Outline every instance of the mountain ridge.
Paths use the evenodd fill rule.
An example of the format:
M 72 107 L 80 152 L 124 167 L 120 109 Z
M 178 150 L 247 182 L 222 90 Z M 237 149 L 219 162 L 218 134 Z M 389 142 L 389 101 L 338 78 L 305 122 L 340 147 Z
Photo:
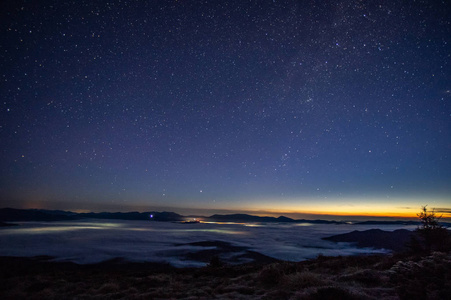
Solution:
M 65 221 L 85 219 L 108 219 L 131 220 L 171 221 L 174 222 L 185 221 L 189 219 L 195 218 L 195 216 L 184 216 L 174 212 L 160 211 L 139 212 L 135 211 L 129 212 L 99 212 L 79 213 L 61 210 L 31 209 L 0 208 L 0 222 L 29 221 Z M 205 217 L 199 217 L 202 221 L 211 222 L 225 222 L 248 223 L 300 223 L 323 224 L 338 224 L 369 225 L 419 225 L 419 221 L 366 221 L 354 222 L 314 219 L 316 220 L 300 219 L 294 219 L 283 216 L 276 217 L 266 216 L 258 216 L 247 214 L 238 213 L 236 214 L 216 214 Z M 451 223 L 446 223 L 442 222 L 442 225 L 451 226 Z

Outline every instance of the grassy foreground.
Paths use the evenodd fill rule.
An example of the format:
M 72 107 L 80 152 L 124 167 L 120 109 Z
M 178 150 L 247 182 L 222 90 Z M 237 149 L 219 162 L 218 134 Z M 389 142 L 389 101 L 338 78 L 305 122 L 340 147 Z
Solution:
M 71 263 L 60 263 L 48 262 L 45 258 L 35 259 L 7 257 L 0 258 L 0 299 L 7 299 L 446 299 L 451 293 L 451 253 L 436 253 L 424 257 L 403 255 L 391 256 L 318 257 L 317 259 L 300 262 L 282 262 L 260 265 L 253 264 L 233 266 L 210 266 L 203 268 L 176 269 L 169 266 L 149 263 L 131 263 L 111 262 L 92 265 L 78 265 Z

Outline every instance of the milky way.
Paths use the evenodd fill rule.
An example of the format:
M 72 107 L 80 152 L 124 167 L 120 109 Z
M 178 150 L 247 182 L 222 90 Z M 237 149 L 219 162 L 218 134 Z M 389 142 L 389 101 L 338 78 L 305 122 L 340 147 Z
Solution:
M 451 206 L 451 103 L 451 7 L 447 1 L 111 1 L 69 1 L 2 1 L 0 11 L 0 72 L 1 76 L 0 127 L 1 155 L 0 206 L 94 209 L 164 206 L 192 208 L 320 211 L 344 206 L 375 205 L 379 208 L 412 207 L 427 204 L 444 208 Z

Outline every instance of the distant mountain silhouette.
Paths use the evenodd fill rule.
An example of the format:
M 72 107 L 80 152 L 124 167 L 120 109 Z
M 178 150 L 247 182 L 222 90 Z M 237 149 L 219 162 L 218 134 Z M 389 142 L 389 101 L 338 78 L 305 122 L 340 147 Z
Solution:
M 20 209 L 6 208 L 2 208 L 0 211 L 0 221 L 6 222 L 9 221 L 54 221 L 71 220 L 78 219 L 77 214 L 61 211 L 52 211 L 32 209 L 26 210 Z
M 55 210 L 23 209 L 3 208 L 0 211 L 0 222 L 17 221 L 54 221 L 75 220 L 92 218 L 97 219 L 110 219 L 133 220 L 143 220 L 166 221 L 181 221 L 186 218 L 173 212 L 145 212 L 141 213 L 137 212 L 131 212 L 123 213 L 119 212 L 111 213 L 107 212 L 95 213 L 78 213 Z
M 356 222 L 353 224 L 358 225 L 418 225 L 421 223 L 418 221 L 399 221 L 393 220 L 395 221 L 368 221 Z
M 183 221 L 189 218 L 173 212 L 124 212 L 76 213 L 68 211 L 56 210 L 24 209 L 2 208 L 0 211 L 0 222 L 17 221 L 61 221 L 68 220 L 91 219 L 109 219 L 132 220 L 170 221 Z M 343 222 L 320 220 L 296 220 L 282 216 L 276 218 L 267 216 L 263 217 L 245 214 L 234 214 L 222 215 L 216 214 L 209 217 L 200 218 L 205 221 L 218 222 L 226 222 L 247 223 L 251 222 L 258 223 L 271 223 L 273 222 L 282 223 L 294 222 L 299 223 L 304 222 L 322 224 L 342 224 Z
M 301 219 L 297 220 L 289 218 L 284 216 L 277 217 L 271 217 L 267 216 L 263 217 L 245 214 L 232 214 L 222 215 L 216 214 L 209 217 L 204 218 L 205 221 L 222 222 L 230 222 L 247 223 L 251 222 L 260 223 L 269 223 L 273 222 L 282 223 L 304 223 L 327 224 L 343 224 L 344 222 L 333 221 L 321 220 L 309 220 Z
M 251 222 L 294 222 L 294 220 L 286 217 L 281 217 L 277 218 L 273 217 L 264 217 L 256 216 L 245 214 L 234 214 L 222 215 L 217 214 L 207 217 L 208 221 L 223 222 L 244 222 L 242 223 Z
M 93 219 L 109 219 L 132 220 L 170 221 L 175 222 L 184 221 L 191 218 L 198 218 L 195 216 L 185 216 L 172 212 L 159 212 L 155 211 L 143 212 L 123 212 L 77 213 L 69 211 L 58 210 L 28 209 L 0 208 L 0 222 L 23 221 L 54 221 L 75 220 L 92 218 Z M 341 221 L 317 220 L 294 219 L 283 216 L 276 217 L 262 216 L 264 217 L 245 214 L 228 214 L 224 215 L 218 214 L 207 217 L 199 217 L 200 220 L 214 222 L 256 223 L 300 223 L 323 224 L 346 224 L 349 222 Z M 420 222 L 410 221 L 366 221 L 364 222 L 357 222 L 352 224 L 367 225 L 416 225 Z M 451 223 L 440 223 L 445 226 L 451 226 Z
M 401 229 L 393 231 L 385 231 L 378 229 L 372 229 L 364 231 L 353 231 L 349 233 L 342 234 L 324 238 L 322 239 L 337 242 L 347 242 L 356 244 L 356 246 L 361 247 L 368 247 L 380 249 L 382 248 L 395 251 L 401 251 L 406 250 L 406 246 L 407 244 L 415 234 L 415 232 L 404 229 Z
M 185 219 L 185 217 L 176 213 L 172 212 L 145 212 L 141 213 L 137 212 L 128 212 L 124 213 L 118 212 L 113 213 L 105 212 L 99 213 L 82 213 L 78 215 L 83 218 L 108 219 L 134 220 L 142 220 L 165 221 L 181 221 Z

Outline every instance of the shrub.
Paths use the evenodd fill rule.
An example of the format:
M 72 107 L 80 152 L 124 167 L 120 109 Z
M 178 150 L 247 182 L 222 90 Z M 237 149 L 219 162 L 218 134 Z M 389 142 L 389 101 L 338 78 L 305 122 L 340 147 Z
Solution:
M 422 211 L 419 213 L 417 215 L 420 220 L 421 224 L 416 231 L 421 239 L 420 241 L 414 237 L 411 242 L 410 247 L 414 252 L 423 251 L 429 253 L 432 251 L 447 251 L 451 250 L 451 240 L 450 235 L 447 229 L 442 226 L 439 222 L 442 216 L 437 216 L 434 209 L 428 212 L 427 205 L 422 207 Z

